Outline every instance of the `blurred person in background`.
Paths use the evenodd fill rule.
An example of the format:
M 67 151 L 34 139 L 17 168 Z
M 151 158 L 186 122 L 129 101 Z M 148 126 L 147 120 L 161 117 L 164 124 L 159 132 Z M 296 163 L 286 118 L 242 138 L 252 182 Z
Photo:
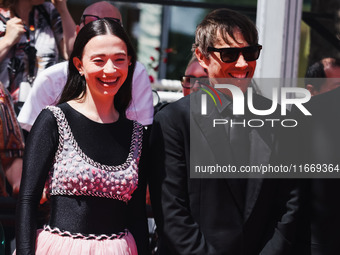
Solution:
M 186 96 L 193 92 L 197 91 L 200 87 L 199 82 L 199 78 L 208 78 L 207 74 L 207 70 L 200 65 L 197 58 L 195 54 L 194 54 L 189 62 L 185 71 L 185 75 L 182 77 L 181 82 L 183 90 L 183 95 Z
M 325 58 L 321 60 L 308 67 L 305 77 L 305 88 L 309 90 L 312 96 L 318 95 L 332 90 L 340 86 L 340 59 L 334 58 Z
M 19 89 L 21 87 L 21 93 L 25 95 L 26 89 L 28 91 L 37 74 L 44 69 L 57 63 L 61 57 L 67 60 L 71 51 L 75 36 L 75 24 L 69 12 L 66 4 L 67 0 L 52 0 L 52 3 L 41 0 L 0 0 L 0 80 L 12 95 L 14 102 L 19 101 Z M 24 95 L 20 101 L 24 101 Z
M 338 60 L 332 59 L 326 59 L 315 64 L 308 69 L 310 78 L 308 84 L 313 84 L 313 89 L 310 89 L 311 94 L 314 95 L 304 106 L 311 114 L 311 116 L 305 116 L 301 112 L 295 105 L 291 108 L 293 113 L 299 121 L 299 125 L 293 129 L 295 134 L 292 135 L 292 147 L 297 147 L 300 165 L 313 171 L 313 178 L 307 179 L 301 179 L 301 192 L 300 215 L 299 225 L 297 233 L 298 240 L 293 255 L 327 255 L 340 254 L 340 244 L 339 240 L 340 234 L 340 204 L 338 201 L 338 194 L 340 194 L 340 181 L 339 177 L 340 167 L 340 152 L 339 148 L 340 142 L 340 85 Z M 324 79 L 316 79 L 322 77 Z

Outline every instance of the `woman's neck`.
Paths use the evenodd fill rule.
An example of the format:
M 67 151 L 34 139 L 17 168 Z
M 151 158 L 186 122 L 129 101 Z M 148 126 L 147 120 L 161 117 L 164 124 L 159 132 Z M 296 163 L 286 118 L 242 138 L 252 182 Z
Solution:
M 87 117 L 92 120 L 99 123 L 111 123 L 116 122 L 119 118 L 119 112 L 115 109 L 113 101 L 113 98 L 108 98 L 108 100 L 93 100 L 92 96 L 86 95 L 83 99 L 77 100 L 72 100 L 68 102 L 73 108 L 80 112 Z

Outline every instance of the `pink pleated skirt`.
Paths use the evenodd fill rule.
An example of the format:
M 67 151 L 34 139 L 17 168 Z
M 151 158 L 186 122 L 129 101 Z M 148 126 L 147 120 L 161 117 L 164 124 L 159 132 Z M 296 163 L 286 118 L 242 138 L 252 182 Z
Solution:
M 93 239 L 89 240 L 74 238 L 67 236 L 62 236 L 58 234 L 49 232 L 45 230 L 39 229 L 37 232 L 36 251 L 36 255 L 65 255 L 69 254 L 76 255 L 138 255 L 137 249 L 134 238 L 130 232 L 129 232 L 124 236 L 120 238 L 112 239 L 97 240 Z M 12 254 L 15 255 L 16 251 Z

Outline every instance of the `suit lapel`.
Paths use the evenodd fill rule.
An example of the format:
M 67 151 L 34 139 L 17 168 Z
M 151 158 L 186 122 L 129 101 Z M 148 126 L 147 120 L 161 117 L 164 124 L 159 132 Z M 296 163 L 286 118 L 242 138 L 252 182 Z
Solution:
M 249 165 L 259 165 L 263 164 L 267 165 L 270 160 L 271 155 L 272 151 L 268 143 L 270 140 L 270 135 L 266 132 L 262 129 L 257 129 L 255 128 L 250 130 L 250 154 Z M 244 215 L 244 222 L 248 219 L 255 205 L 259 195 L 262 187 L 263 179 L 261 178 L 250 178 L 248 180 L 246 196 Z
M 213 162 L 215 162 L 221 165 L 234 165 L 234 161 L 232 157 L 232 153 L 231 149 L 228 134 L 229 130 L 229 124 L 225 125 L 217 125 L 213 127 L 212 119 L 221 119 L 223 118 L 220 113 L 229 104 L 224 102 L 222 103 L 223 109 L 220 107 L 216 108 L 216 106 L 212 104 L 208 101 L 208 114 L 203 117 L 199 111 L 200 109 L 199 107 L 195 107 L 191 108 L 192 118 L 190 121 L 190 125 L 193 125 L 192 128 L 199 128 L 202 134 L 205 138 L 211 151 L 214 156 Z M 224 178 L 225 181 L 232 195 L 241 215 L 243 215 L 244 209 L 244 200 L 242 192 L 236 180 L 232 179 Z M 199 100 L 200 92 L 196 92 L 190 100 Z M 221 148 L 221 143 L 225 143 L 222 151 Z M 190 105 L 199 105 L 197 102 Z
M 232 157 L 232 153 L 228 135 L 229 131 L 229 124 L 225 125 L 218 125 L 212 128 L 212 119 L 222 119 L 221 113 L 229 104 L 224 102 L 222 96 L 222 107 L 213 105 L 208 99 L 208 115 L 202 116 L 200 112 L 200 107 L 193 107 L 191 110 L 191 116 L 190 125 L 193 125 L 193 128 L 199 128 L 203 136 L 205 137 L 209 147 L 215 157 L 213 162 L 217 162 L 222 165 L 234 165 L 234 160 Z M 244 222 L 248 219 L 256 203 L 262 187 L 263 179 L 257 178 L 248 179 L 246 195 L 244 200 L 238 181 L 230 178 L 224 178 L 225 181 L 228 186 L 241 215 L 244 217 Z M 266 129 L 258 128 L 253 128 L 250 132 L 250 146 L 249 165 L 269 164 L 272 152 L 271 148 L 272 144 L 271 132 Z M 201 93 L 199 92 L 193 94 L 191 99 L 196 101 L 193 105 L 200 106 L 200 99 Z M 224 149 L 221 151 L 221 143 L 225 144 Z
M 221 110 L 211 103 L 211 100 L 208 100 L 207 105 L 208 110 L 207 115 L 201 115 L 200 108 L 200 98 L 201 92 L 198 92 L 191 95 L 191 106 L 190 113 L 191 111 L 190 127 L 194 129 L 198 127 L 205 138 L 215 158 L 214 159 L 215 162 L 223 163 L 232 164 L 233 162 L 229 139 L 226 130 L 228 127 L 228 125 L 217 125 L 213 128 L 213 119 L 220 119 L 224 118 L 220 114 Z M 222 151 L 221 148 L 221 143 L 225 143 Z
M 255 178 L 251 178 L 253 179 L 248 179 L 245 205 L 244 214 L 244 221 L 245 223 L 248 219 L 250 215 L 253 210 L 256 203 L 262 187 L 263 179 Z

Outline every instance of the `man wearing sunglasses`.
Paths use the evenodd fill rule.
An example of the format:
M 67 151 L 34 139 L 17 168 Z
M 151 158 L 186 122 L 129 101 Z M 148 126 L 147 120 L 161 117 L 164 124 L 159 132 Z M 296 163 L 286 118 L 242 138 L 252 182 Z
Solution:
M 62 62 L 47 69 L 37 76 L 31 92 L 18 116 L 18 120 L 24 130 L 29 131 L 38 115 L 43 108 L 48 105 L 52 105 L 56 104 L 66 82 L 67 78 L 68 62 Z M 146 69 L 141 63 L 137 62 L 133 77 L 132 90 L 132 101 L 126 112 L 127 118 L 137 121 L 144 125 L 152 125 L 153 115 L 152 92 L 150 83 Z M 101 1 L 88 6 L 84 11 L 80 23 L 76 28 L 77 34 L 83 26 L 92 21 L 102 18 L 109 18 L 122 25 L 120 12 L 116 7 L 105 1 Z
M 184 97 L 185 96 L 186 96 L 193 92 L 195 92 L 199 90 L 200 86 L 200 81 L 201 83 L 203 78 L 207 78 L 207 71 L 199 64 L 198 60 L 195 55 L 193 55 L 187 66 L 186 70 L 185 71 L 185 75 L 182 77 L 181 82 Z
M 150 189 L 155 218 L 158 226 L 160 239 L 160 254 L 207 254 L 211 255 L 222 254 L 242 255 L 261 254 L 289 254 L 293 242 L 297 208 L 297 196 L 294 182 L 284 179 L 242 178 L 236 175 L 218 176 L 214 172 L 206 173 L 208 168 L 217 170 L 222 169 L 227 170 L 229 165 L 238 170 L 243 166 L 275 164 L 275 159 L 282 156 L 274 128 L 259 128 L 245 127 L 240 131 L 233 126 L 223 125 L 212 127 L 213 119 L 235 120 L 237 116 L 232 113 L 233 98 L 229 90 L 214 91 L 213 87 L 218 79 L 227 78 L 228 82 L 238 87 L 243 93 L 247 91 L 262 47 L 258 43 L 258 34 L 255 26 L 246 16 L 228 9 L 218 9 L 207 15 L 197 28 L 195 42 L 193 49 L 202 67 L 207 70 L 210 84 L 178 101 L 168 105 L 156 114 L 151 135 L 151 155 L 154 155 L 151 170 Z M 260 96 L 253 95 L 254 104 L 262 109 L 270 109 L 271 101 Z M 207 98 L 207 114 L 200 113 L 204 94 Z M 220 106 L 215 94 L 218 108 L 209 96 L 208 92 L 212 95 L 216 92 L 221 100 Z M 271 117 L 278 118 L 277 113 Z

